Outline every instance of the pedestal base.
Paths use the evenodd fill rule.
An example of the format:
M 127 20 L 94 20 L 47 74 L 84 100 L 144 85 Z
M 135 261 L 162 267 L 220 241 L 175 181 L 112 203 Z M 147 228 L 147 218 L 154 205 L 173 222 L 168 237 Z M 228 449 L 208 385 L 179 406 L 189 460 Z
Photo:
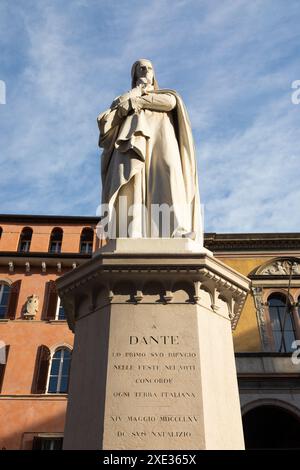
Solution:
M 110 248 L 98 253 L 93 259 L 57 281 L 59 292 L 67 312 L 69 324 L 75 333 L 64 443 L 66 449 L 244 449 L 243 435 L 231 329 L 236 322 L 249 286 L 248 280 L 204 252 L 197 253 L 184 250 L 163 256 L 157 252 L 150 257 L 146 248 L 138 254 L 121 252 L 120 247 L 113 252 Z
M 126 255 L 133 254 L 136 256 L 142 254 L 149 254 L 154 255 L 163 254 L 167 256 L 171 254 L 192 254 L 190 253 L 206 254 L 213 256 L 212 252 L 193 240 L 188 238 L 144 238 L 142 239 L 126 238 L 111 239 L 105 246 L 94 253 L 94 257 L 101 253 L 128 254 Z

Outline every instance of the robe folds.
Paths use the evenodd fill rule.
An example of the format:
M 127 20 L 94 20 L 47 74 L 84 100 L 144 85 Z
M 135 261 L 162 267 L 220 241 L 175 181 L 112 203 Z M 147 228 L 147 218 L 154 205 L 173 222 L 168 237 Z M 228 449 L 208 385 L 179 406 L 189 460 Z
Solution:
M 98 116 L 98 124 L 100 132 L 99 145 L 103 150 L 101 165 L 102 187 L 102 204 L 108 207 L 109 219 L 117 237 L 124 236 L 124 227 L 120 226 L 120 213 L 123 217 L 124 208 L 122 195 L 126 197 L 127 207 L 134 207 L 130 214 L 130 236 L 138 238 L 158 236 L 175 237 L 189 237 L 202 243 L 202 230 L 196 160 L 192 134 L 188 116 L 181 98 L 175 91 L 167 89 L 157 90 L 143 95 L 140 88 L 136 87 L 114 101 L 111 108 Z M 153 235 L 153 212 L 151 208 L 164 203 L 173 209 L 169 228 L 161 230 L 160 225 Z M 118 106 L 124 102 L 130 102 L 130 112 L 123 118 Z

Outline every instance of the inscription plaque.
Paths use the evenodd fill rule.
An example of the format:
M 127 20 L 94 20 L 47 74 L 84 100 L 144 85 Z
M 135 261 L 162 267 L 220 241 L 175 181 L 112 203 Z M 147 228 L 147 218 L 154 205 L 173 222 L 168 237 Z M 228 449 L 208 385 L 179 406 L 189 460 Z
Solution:
M 111 320 L 111 334 L 109 340 L 109 348 L 106 399 L 106 409 L 104 425 L 104 448 L 117 449 L 127 448 L 156 449 L 163 448 L 187 449 L 199 444 L 202 438 L 203 415 L 200 407 L 201 395 L 200 370 L 197 321 L 195 315 L 181 312 L 178 304 L 176 313 L 171 305 L 165 306 L 155 306 L 155 313 L 152 305 L 145 305 L 141 314 L 141 305 L 138 310 L 133 305 L 131 313 L 124 314 L 122 304 L 118 310 L 113 313 Z

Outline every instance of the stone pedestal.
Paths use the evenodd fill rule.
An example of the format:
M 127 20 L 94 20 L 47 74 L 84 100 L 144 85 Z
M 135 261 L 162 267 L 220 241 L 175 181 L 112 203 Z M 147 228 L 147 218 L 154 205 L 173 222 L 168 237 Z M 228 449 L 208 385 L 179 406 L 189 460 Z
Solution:
M 67 314 L 69 326 L 76 333 L 72 362 L 64 443 L 66 449 L 244 449 L 244 443 L 231 329 L 235 327 L 249 287 L 249 280 L 214 258 L 212 253 L 184 239 L 169 240 L 117 240 L 98 252 L 90 261 L 56 281 Z

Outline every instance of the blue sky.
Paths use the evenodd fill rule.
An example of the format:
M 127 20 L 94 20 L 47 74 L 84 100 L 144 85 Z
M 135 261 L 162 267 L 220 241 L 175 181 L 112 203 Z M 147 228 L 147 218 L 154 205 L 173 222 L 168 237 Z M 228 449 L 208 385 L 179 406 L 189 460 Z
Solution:
M 300 106 L 291 103 L 292 82 L 300 79 L 300 0 L 147 0 L 0 0 L 0 79 L 6 83 L 6 105 L 0 104 L 0 213 L 84 215 L 95 215 L 100 199 L 100 151 L 97 147 L 98 132 L 95 117 L 108 107 L 114 97 L 130 88 L 130 65 L 138 58 L 146 57 L 153 61 L 160 87 L 174 88 L 182 95 L 190 115 L 197 152 L 201 200 L 205 211 L 205 230 L 219 232 L 277 232 L 300 231 L 300 191 L 299 176 L 300 154 Z

